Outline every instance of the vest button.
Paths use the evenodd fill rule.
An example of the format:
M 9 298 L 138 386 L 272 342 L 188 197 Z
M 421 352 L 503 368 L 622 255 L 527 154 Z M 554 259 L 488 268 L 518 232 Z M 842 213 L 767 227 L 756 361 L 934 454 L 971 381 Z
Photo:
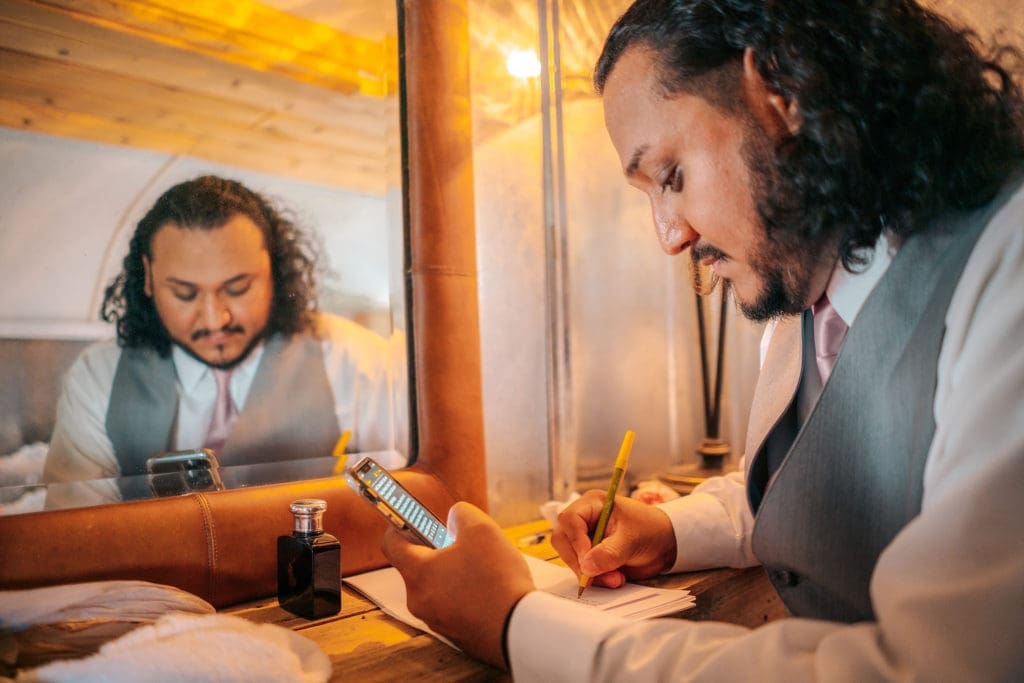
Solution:
M 789 587 L 794 587 L 800 582 L 800 578 L 798 574 L 787 570 L 777 570 L 774 577 L 777 583 Z

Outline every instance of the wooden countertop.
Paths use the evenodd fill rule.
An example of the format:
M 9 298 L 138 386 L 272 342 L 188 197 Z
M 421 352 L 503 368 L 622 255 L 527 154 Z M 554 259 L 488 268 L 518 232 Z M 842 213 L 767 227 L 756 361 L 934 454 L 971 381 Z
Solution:
M 343 585 L 342 610 L 332 617 L 310 621 L 294 616 L 279 607 L 275 597 L 221 610 L 260 623 L 272 623 L 292 629 L 316 642 L 331 659 L 333 670 L 332 681 L 357 680 L 368 683 L 402 680 L 431 681 L 508 681 L 512 678 L 506 673 L 474 659 L 424 633 L 386 615 L 371 602 Z M 643 582 L 653 586 L 687 588 L 696 598 L 696 607 L 681 614 L 681 618 L 724 621 L 755 627 L 784 615 L 784 607 L 760 567 L 742 570 L 722 569 L 665 576 Z M 507 536 L 515 542 L 541 533 L 544 539 L 534 544 L 519 543 L 522 551 L 540 558 L 560 562 L 549 541 L 550 526 L 543 520 L 505 529 Z

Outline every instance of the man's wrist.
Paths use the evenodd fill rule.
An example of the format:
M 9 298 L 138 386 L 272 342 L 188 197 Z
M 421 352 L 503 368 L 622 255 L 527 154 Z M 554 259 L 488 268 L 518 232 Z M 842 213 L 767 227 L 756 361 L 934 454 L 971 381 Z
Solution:
M 655 507 L 664 517 L 662 527 L 663 533 L 658 537 L 662 539 L 660 557 L 658 563 L 661 567 L 658 573 L 663 574 L 671 571 L 675 564 L 677 559 L 677 539 L 675 529 L 671 517 L 665 509 L 660 506 Z
M 526 595 L 525 593 L 513 602 L 505 617 L 502 629 L 501 638 L 501 650 L 505 668 L 511 672 L 511 664 L 509 654 L 508 639 L 510 623 L 514 612 L 520 602 Z

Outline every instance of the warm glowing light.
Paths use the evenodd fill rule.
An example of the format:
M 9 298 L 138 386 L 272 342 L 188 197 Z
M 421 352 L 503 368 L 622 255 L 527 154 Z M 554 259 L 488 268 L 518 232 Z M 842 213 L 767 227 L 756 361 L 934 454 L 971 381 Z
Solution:
M 509 52 L 506 61 L 506 67 L 509 73 L 514 77 L 523 79 L 536 78 L 540 73 L 541 65 L 535 53 L 529 50 L 522 50 L 514 49 Z

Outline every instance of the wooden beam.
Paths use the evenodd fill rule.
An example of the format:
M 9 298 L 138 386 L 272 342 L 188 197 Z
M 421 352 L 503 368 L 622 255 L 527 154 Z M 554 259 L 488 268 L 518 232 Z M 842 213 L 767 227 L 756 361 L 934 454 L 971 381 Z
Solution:
M 330 26 L 301 18 L 250 0 L 82 0 L 39 0 L 40 4 L 65 13 L 76 20 L 141 36 L 148 40 L 177 47 L 234 63 L 253 70 L 279 72 L 293 79 L 344 92 L 380 96 L 395 92 L 396 61 L 389 57 L 395 45 L 346 34 Z
M 363 129 L 303 118 L 302 112 L 279 112 L 270 107 L 260 107 L 222 97 L 211 97 L 191 91 L 67 63 L 0 49 L 0 59 L 8 68 L 0 72 L 0 96 L 74 112 L 81 112 L 139 127 L 150 126 L 162 130 L 177 130 L 197 137 L 230 138 L 259 135 L 275 137 L 301 145 L 326 146 L 373 158 L 383 157 L 383 146 Z M 383 135 L 385 125 L 379 121 L 374 127 Z
M 355 155 L 317 148 L 308 154 L 297 153 L 295 145 L 285 142 L 270 145 L 256 135 L 247 143 L 238 144 L 209 138 L 201 139 L 170 131 L 158 131 L 151 127 L 137 127 L 77 112 L 68 112 L 49 107 L 0 98 L 0 126 L 101 143 L 147 149 L 167 153 L 193 156 L 233 166 L 325 185 L 378 195 L 383 194 L 388 186 L 388 177 L 392 170 L 370 163 L 364 155 Z
M 307 84 L 279 74 L 253 70 L 206 55 L 152 41 L 142 37 L 79 21 L 68 15 L 25 0 L 6 0 L 0 7 L 0 46 L 11 50 L 94 68 L 101 71 L 129 76 L 215 97 L 229 98 L 280 111 L 302 110 L 306 116 L 325 122 L 337 121 L 340 117 L 352 121 L 353 127 L 373 131 L 381 127 L 380 108 L 387 99 L 348 94 Z
M 230 165 L 377 195 L 398 184 L 397 169 L 388 162 L 398 140 L 397 97 L 380 97 L 319 87 L 277 71 L 262 71 L 164 40 L 156 41 L 143 30 L 127 30 L 114 24 L 114 18 L 83 20 L 81 14 L 62 5 L 97 9 L 101 2 L 39 2 L 32 0 L 6 0 L 0 7 L 0 125 L 53 135 L 195 156 Z M 121 12 L 148 3 L 116 2 L 113 6 Z

